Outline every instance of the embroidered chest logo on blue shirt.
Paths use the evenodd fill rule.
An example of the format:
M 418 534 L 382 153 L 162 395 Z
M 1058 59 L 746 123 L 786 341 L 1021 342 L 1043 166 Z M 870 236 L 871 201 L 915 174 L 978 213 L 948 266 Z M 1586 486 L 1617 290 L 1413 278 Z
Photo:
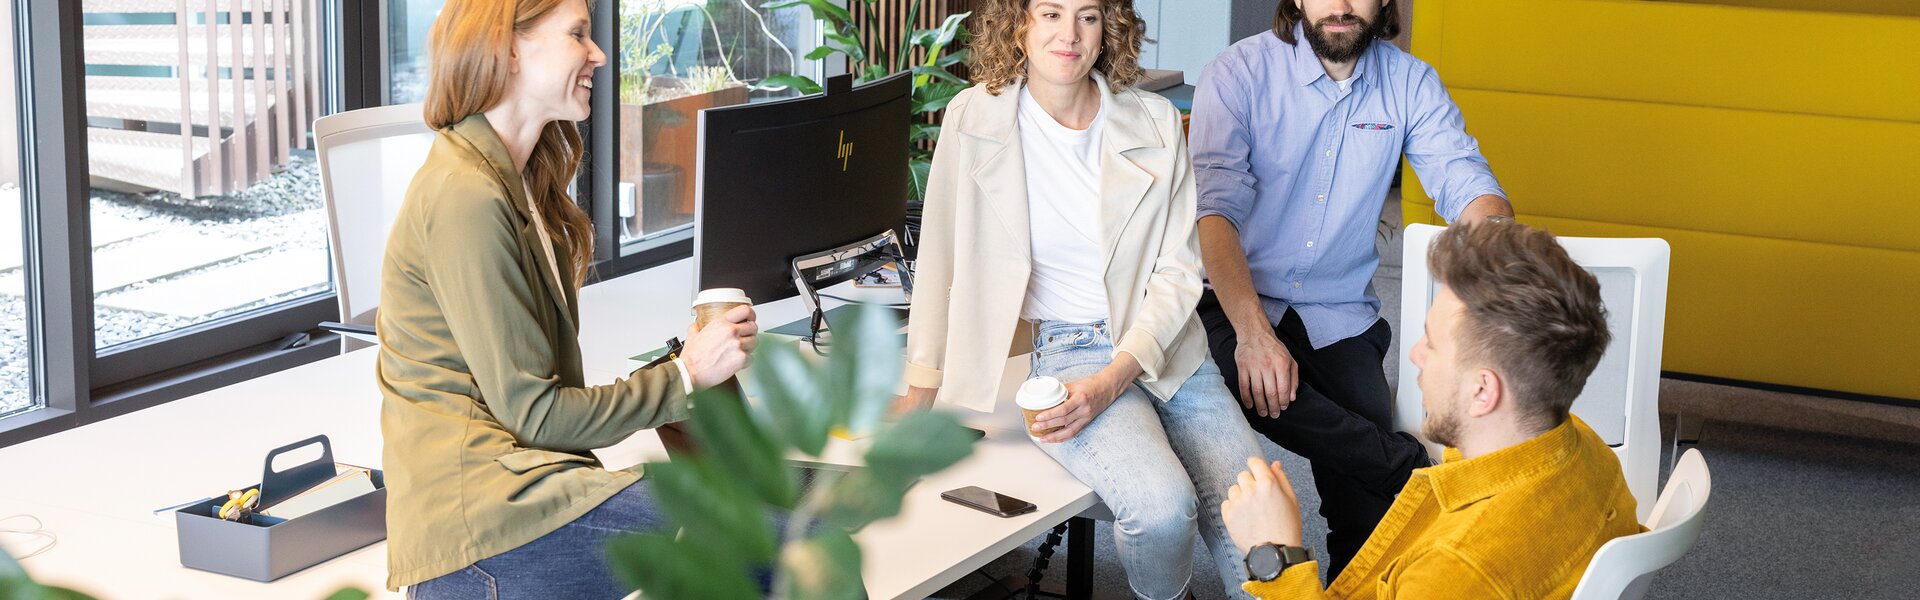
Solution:
M 1387 123 L 1365 122 L 1363 123 L 1355 123 L 1350 126 L 1356 129 L 1374 131 L 1381 131 L 1394 129 L 1394 125 Z

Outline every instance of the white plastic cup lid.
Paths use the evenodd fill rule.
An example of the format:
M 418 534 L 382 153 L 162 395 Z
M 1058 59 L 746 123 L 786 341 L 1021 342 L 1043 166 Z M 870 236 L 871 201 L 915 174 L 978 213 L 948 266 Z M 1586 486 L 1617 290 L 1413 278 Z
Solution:
M 745 295 L 743 290 L 739 288 L 711 288 L 699 292 L 691 305 L 695 306 L 718 302 L 748 304 L 752 304 L 751 300 Z
M 1016 404 L 1021 408 L 1027 410 L 1045 410 L 1058 405 L 1065 401 L 1068 395 L 1066 389 L 1058 379 L 1048 376 L 1040 376 L 1028 379 L 1020 387 L 1016 395 Z

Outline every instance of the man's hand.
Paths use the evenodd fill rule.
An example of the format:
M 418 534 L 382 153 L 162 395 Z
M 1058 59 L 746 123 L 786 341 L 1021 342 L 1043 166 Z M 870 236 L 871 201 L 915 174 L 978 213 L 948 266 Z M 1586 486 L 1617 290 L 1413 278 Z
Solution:
M 1298 365 L 1291 357 L 1289 350 L 1268 330 L 1253 330 L 1250 335 L 1240 336 L 1234 355 L 1238 371 L 1239 397 L 1244 408 L 1253 409 L 1262 417 L 1277 419 L 1296 397 L 1298 382 Z
M 1301 547 L 1301 519 L 1295 495 L 1279 461 L 1274 461 L 1269 465 L 1260 457 L 1249 457 L 1247 462 L 1249 469 L 1238 476 L 1238 482 L 1228 490 L 1227 499 L 1221 506 L 1222 518 L 1233 540 L 1243 555 L 1255 546 L 1268 543 Z
M 679 355 L 682 364 L 696 389 L 705 389 L 726 381 L 747 366 L 752 351 L 757 343 L 757 330 L 756 315 L 750 306 L 740 306 L 726 312 L 703 328 L 689 327 L 686 341 Z
M 1110 369 L 1104 369 L 1099 373 L 1063 384 L 1069 396 L 1062 404 L 1037 415 L 1032 428 L 1035 432 L 1060 427 L 1061 429 L 1039 439 L 1044 443 L 1058 443 L 1071 439 L 1087 426 L 1117 398 L 1132 377 L 1121 379 Z

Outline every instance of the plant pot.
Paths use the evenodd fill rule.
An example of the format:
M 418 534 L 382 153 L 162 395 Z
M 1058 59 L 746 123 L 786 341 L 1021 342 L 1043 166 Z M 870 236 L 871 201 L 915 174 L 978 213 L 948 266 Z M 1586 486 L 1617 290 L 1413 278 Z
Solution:
M 711 92 L 692 94 L 642 105 L 624 104 L 620 105 L 620 181 L 631 183 L 638 188 L 640 209 L 636 215 L 646 227 L 639 231 L 653 231 L 691 221 L 694 207 L 694 182 L 691 174 L 697 172 L 698 127 L 697 114 L 700 109 L 746 103 L 749 89 L 741 84 Z M 661 76 L 654 79 L 653 88 L 663 90 L 679 89 L 684 85 L 672 78 Z

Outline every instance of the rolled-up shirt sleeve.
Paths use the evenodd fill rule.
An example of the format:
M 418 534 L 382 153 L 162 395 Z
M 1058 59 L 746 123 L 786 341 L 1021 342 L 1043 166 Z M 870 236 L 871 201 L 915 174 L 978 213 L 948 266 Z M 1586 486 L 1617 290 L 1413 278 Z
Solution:
M 1435 211 L 1450 223 L 1456 221 L 1468 204 L 1478 197 L 1489 194 L 1507 198 L 1481 152 L 1477 140 L 1467 133 L 1463 116 L 1434 71 L 1429 66 L 1422 75 L 1412 94 L 1413 113 L 1404 155 L 1417 174 L 1427 195 L 1435 200 Z
M 1224 217 L 1239 230 L 1253 209 L 1256 179 L 1250 165 L 1251 145 L 1248 115 L 1251 98 L 1245 82 L 1254 80 L 1242 62 L 1230 55 L 1223 55 L 1210 64 L 1201 74 L 1194 95 L 1189 134 L 1197 190 L 1196 219 L 1214 215 Z

